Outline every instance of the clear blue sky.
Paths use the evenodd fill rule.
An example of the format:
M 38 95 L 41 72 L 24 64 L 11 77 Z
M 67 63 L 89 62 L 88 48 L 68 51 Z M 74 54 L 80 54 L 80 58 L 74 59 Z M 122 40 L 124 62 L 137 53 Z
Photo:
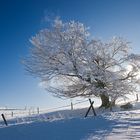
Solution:
M 45 27 L 45 23 L 44 18 L 47 15 L 60 16 L 64 21 L 73 20 L 79 21 L 84 23 L 91 28 L 91 32 L 93 33 L 93 36 L 106 40 L 110 39 L 113 36 L 121 36 L 127 39 L 132 43 L 133 51 L 140 54 L 140 0 L 0 0 L 0 106 L 22 107 L 26 105 L 29 106 L 37 106 L 46 107 L 55 106 L 61 104 L 62 100 L 57 100 L 50 96 L 42 89 L 38 86 L 39 80 L 27 75 L 20 61 L 23 57 L 27 55 L 29 46 L 31 45 L 29 42 L 29 38 L 37 33 L 41 29 Z

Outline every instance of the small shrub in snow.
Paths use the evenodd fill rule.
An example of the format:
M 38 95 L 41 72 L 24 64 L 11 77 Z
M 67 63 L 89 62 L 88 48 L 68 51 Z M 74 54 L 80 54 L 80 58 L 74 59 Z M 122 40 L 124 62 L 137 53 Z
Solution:
M 134 106 L 130 103 L 128 103 L 124 105 L 119 106 L 123 109 L 130 109 Z

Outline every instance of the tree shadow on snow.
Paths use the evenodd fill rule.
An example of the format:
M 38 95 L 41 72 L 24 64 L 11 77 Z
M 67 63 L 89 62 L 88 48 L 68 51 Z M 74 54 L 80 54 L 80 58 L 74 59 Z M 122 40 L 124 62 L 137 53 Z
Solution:
M 77 118 L 62 120 L 50 122 L 37 122 L 29 124 L 24 124 L 16 126 L 9 127 L 2 129 L 0 129 L 0 137 L 4 140 L 18 139 L 19 140 L 64 140 L 97 140 L 102 139 L 106 136 L 105 135 L 111 132 L 114 124 L 115 124 L 115 122 L 107 119 L 106 118 L 101 116 L 96 116 L 98 117 L 79 118 Z

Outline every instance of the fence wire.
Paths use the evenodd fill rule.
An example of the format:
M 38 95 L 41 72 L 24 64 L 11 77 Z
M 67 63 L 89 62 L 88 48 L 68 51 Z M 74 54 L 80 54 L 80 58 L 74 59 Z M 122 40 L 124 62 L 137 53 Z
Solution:
M 72 110 L 75 105 L 81 104 L 89 101 L 87 100 L 78 100 L 80 101 L 73 103 L 72 101 L 71 104 L 57 107 L 46 109 L 40 109 L 39 107 L 35 108 L 31 107 L 33 108 L 28 109 L 24 108 L 26 109 L 21 109 L 11 108 L 7 109 L 9 108 L 4 109 L 0 109 L 0 114 L 4 114 L 7 119 L 13 119 L 11 118 L 21 117 L 33 115 L 36 115 L 50 112 L 57 111 L 59 110 L 68 108 Z M 3 119 L 1 118 L 0 118 L 1 121 Z

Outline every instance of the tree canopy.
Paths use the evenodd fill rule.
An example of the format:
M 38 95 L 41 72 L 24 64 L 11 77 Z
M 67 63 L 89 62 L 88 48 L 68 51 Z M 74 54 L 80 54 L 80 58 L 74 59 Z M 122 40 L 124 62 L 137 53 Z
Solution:
M 111 99 L 113 103 L 117 98 L 125 95 L 131 93 L 136 92 L 136 83 L 138 83 L 139 65 L 138 63 L 140 58 L 139 55 L 131 54 L 130 43 L 122 38 L 120 37 L 113 37 L 109 42 L 104 42 L 99 39 L 95 39 L 90 35 L 89 30 L 85 25 L 79 22 L 72 21 L 64 23 L 61 19 L 55 19 L 53 23 L 50 27 L 42 30 L 40 32 L 30 39 L 30 41 L 33 45 L 30 49 L 29 56 L 25 58 L 24 64 L 27 71 L 31 74 L 41 79 L 41 81 L 46 83 L 46 89 L 53 93 L 56 97 L 66 97 L 71 98 L 80 96 L 81 97 L 85 97 L 96 96 L 101 97 L 103 103 L 103 97 L 107 97 L 107 100 Z M 53 84 L 49 84 L 48 80 L 49 81 L 53 82 Z M 105 104 L 102 106 L 107 106 L 108 103 Z

